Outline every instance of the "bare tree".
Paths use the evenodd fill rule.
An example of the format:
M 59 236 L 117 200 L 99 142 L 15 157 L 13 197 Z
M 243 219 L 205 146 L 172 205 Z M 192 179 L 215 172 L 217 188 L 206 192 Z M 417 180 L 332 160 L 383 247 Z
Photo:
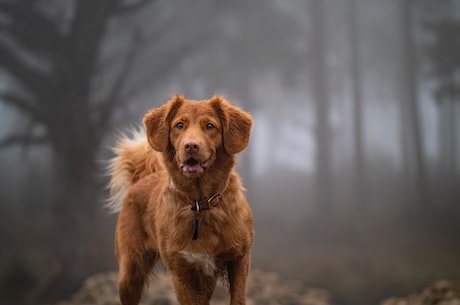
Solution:
M 51 147 L 56 170 L 54 183 L 56 192 L 55 212 L 58 222 L 56 230 L 56 247 L 62 277 L 80 277 L 88 271 L 97 269 L 97 264 L 87 252 L 89 242 L 97 243 L 98 227 L 93 220 L 97 208 L 96 155 L 116 109 L 125 99 L 126 80 L 130 77 L 135 58 L 139 49 L 140 35 L 136 29 L 132 29 L 130 45 L 118 60 L 119 69 L 104 94 L 98 94 L 95 81 L 103 66 L 101 51 L 108 26 L 112 19 L 129 13 L 152 2 L 148 0 L 129 1 L 115 0 L 82 0 L 53 4 L 62 5 L 63 11 L 53 15 L 41 1 L 23 0 L 0 0 L 0 67 L 11 85 L 4 91 L 0 92 L 0 101 L 22 112 L 26 118 L 18 131 L 0 140 L 0 148 L 16 145 L 29 145 L 46 143 Z M 62 17 L 66 11 L 73 11 L 68 17 Z

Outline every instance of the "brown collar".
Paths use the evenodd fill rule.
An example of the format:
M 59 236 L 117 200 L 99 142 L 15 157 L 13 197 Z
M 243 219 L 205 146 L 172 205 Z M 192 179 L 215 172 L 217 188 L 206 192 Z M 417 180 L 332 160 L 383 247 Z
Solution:
M 191 210 L 194 211 L 192 233 L 192 237 L 191 235 L 192 240 L 197 240 L 198 236 L 199 228 L 199 224 L 202 219 L 202 215 L 201 215 L 200 211 L 214 208 L 217 204 L 221 197 L 223 192 L 225 192 L 228 185 L 228 181 L 227 183 L 222 191 L 214 194 L 207 199 L 204 199 L 195 201 L 193 200 L 183 192 L 176 188 L 172 180 L 170 180 L 169 186 L 171 190 L 175 192 L 180 196 L 184 198 L 191 206 Z
M 227 184 L 223 190 L 214 194 L 208 198 L 206 199 L 197 200 L 197 201 L 193 200 L 183 192 L 175 187 L 175 186 L 172 180 L 170 180 L 170 184 L 169 186 L 171 190 L 172 190 L 185 199 L 187 203 L 191 204 L 191 210 L 196 212 L 199 213 L 200 211 L 214 208 L 217 204 L 225 191 L 228 185 L 228 182 Z

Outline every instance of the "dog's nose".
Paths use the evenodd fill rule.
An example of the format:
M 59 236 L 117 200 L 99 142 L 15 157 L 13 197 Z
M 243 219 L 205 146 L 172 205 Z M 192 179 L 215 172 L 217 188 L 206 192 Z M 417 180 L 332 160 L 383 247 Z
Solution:
M 185 152 L 193 154 L 193 153 L 197 153 L 199 150 L 200 146 L 198 142 L 193 140 L 189 140 L 184 142 L 184 148 Z

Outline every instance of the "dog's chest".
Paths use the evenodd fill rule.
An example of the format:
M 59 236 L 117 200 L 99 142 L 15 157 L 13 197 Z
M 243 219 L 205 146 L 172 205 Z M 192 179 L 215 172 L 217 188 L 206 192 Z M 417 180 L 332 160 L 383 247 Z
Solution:
M 173 222 L 174 224 L 175 237 L 180 236 L 179 239 L 183 241 L 187 240 L 191 241 L 191 245 L 197 246 L 197 240 L 200 245 L 206 245 L 209 251 L 214 251 L 218 248 L 222 247 L 221 239 L 225 225 L 228 221 L 227 217 L 224 211 L 218 207 L 199 212 L 199 213 L 189 207 L 182 207 L 179 213 L 171 217 L 174 221 L 164 224 L 169 227 Z M 199 251 L 204 253 L 207 251 Z
M 187 251 L 181 251 L 180 254 L 184 260 L 188 263 L 193 265 L 197 268 L 202 270 L 206 275 L 210 276 L 214 275 L 214 274 L 217 269 L 214 257 L 207 255 L 209 254 L 199 253 L 195 253 Z

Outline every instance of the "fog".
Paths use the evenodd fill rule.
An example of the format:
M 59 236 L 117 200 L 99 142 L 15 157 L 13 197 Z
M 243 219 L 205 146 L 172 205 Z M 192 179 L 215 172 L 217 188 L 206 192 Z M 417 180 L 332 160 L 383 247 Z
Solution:
M 437 279 L 460 280 L 460 125 L 460 5 L 459 1 L 399 0 L 263 0 L 247 1 L 85 0 L 0 0 L 0 303 L 5 304 L 49 304 L 74 292 L 88 275 L 117 269 L 112 245 L 116 216 L 105 211 L 103 201 L 107 196 L 105 166 L 118 135 L 139 126 L 146 110 L 163 104 L 172 94 L 181 93 L 187 98 L 202 100 L 219 93 L 252 114 L 255 123 L 248 149 L 239 155 L 238 172 L 242 176 L 255 217 L 256 240 L 253 249 L 252 268 L 278 272 L 283 280 L 298 280 L 307 286 L 324 288 L 332 293 L 335 304 L 375 304 L 388 297 L 408 294 Z

